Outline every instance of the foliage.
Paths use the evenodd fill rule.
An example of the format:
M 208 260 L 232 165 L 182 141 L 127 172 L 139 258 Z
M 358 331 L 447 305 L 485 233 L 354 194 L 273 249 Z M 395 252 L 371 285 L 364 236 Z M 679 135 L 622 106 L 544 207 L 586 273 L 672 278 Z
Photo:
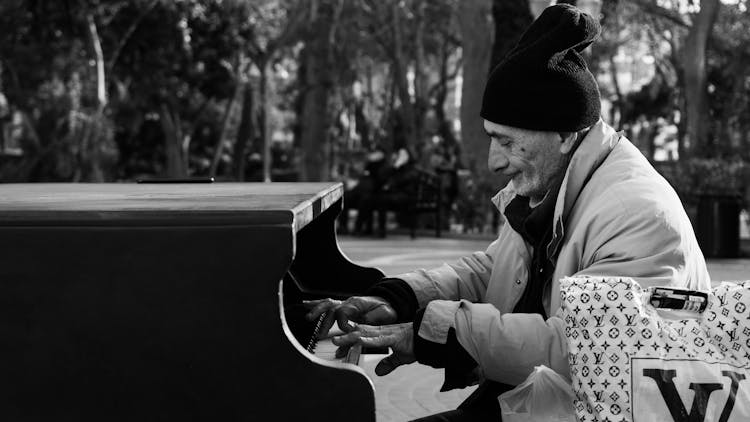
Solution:
M 679 148 L 682 157 L 719 157 L 736 154 L 744 156 L 748 143 L 746 115 L 750 112 L 747 101 L 750 73 L 748 35 L 745 29 L 750 19 L 747 0 L 723 1 L 717 5 L 718 12 L 707 36 L 705 62 L 701 64 L 694 61 L 697 25 L 705 25 L 709 17 L 700 16 L 699 1 L 675 1 L 653 2 L 645 0 L 604 0 L 604 47 L 610 49 L 605 55 L 602 69 L 606 69 L 606 55 L 613 57 L 636 42 L 649 48 L 638 55 L 647 55 L 653 62 L 654 75 L 652 80 L 633 92 L 616 94 L 615 107 L 619 113 L 621 126 L 627 128 L 645 121 L 653 123 L 662 119 L 677 128 Z M 617 83 L 603 83 L 603 92 L 612 97 L 612 88 L 617 91 Z M 615 19 L 606 19 L 606 13 L 614 11 Z M 706 7 L 711 2 L 700 2 Z M 706 77 L 701 83 L 700 76 Z
M 743 195 L 746 187 L 746 176 L 750 167 L 745 161 L 734 159 L 721 159 L 693 158 L 681 162 L 673 166 L 670 170 L 662 171 L 663 174 L 683 199 L 689 202 L 695 202 L 700 195 L 722 195 L 739 196 Z
M 27 153 L 2 172 L 5 180 L 85 180 L 100 181 L 104 179 L 103 171 L 113 168 L 117 157 L 117 150 L 112 140 L 112 122 L 107 115 L 102 115 L 97 94 L 97 74 L 92 51 L 97 40 L 91 32 L 88 18 L 95 13 L 107 14 L 111 9 L 93 1 L 73 10 L 58 2 L 35 2 L 10 1 L 2 3 L 0 15 L 0 67 L 2 82 L 0 91 L 7 99 L 9 107 L 2 134 L 14 135 L 18 144 Z
M 381 147 L 387 153 L 404 146 L 417 158 L 434 139 L 465 157 L 483 157 L 485 143 L 464 140 L 456 126 L 459 79 L 465 88 L 479 79 L 465 67 L 470 47 L 479 41 L 462 38 L 460 11 L 481 3 L 450 0 L 89 0 L 57 2 L 5 0 L 0 3 L 0 122 L 3 145 L 0 177 L 4 181 L 82 181 L 127 180 L 149 175 L 214 175 L 228 179 L 261 178 L 257 163 L 264 163 L 268 171 L 289 165 L 304 180 L 342 180 L 356 166 L 351 157 L 364 156 L 363 151 Z M 602 95 L 614 105 L 606 119 L 625 129 L 637 126 L 674 126 L 680 140 L 687 134 L 687 89 L 685 49 L 697 19 L 699 1 L 602 0 L 602 36 L 587 58 L 600 83 Z M 750 49 L 748 0 L 722 1 L 706 47 L 706 112 L 701 116 L 709 131 L 695 157 L 715 160 L 685 162 L 677 184 L 702 190 L 723 189 L 731 184 L 725 179 L 746 174 L 722 160 L 750 160 Z M 495 25 L 494 62 L 510 48 L 530 20 L 527 0 L 489 0 Z M 616 61 L 624 56 L 653 58 L 653 79 L 628 92 L 617 76 L 629 70 Z M 469 208 L 483 209 L 499 183 L 477 173 L 470 176 Z M 24 154 L 10 159 L 7 151 L 22 149 Z M 701 171 L 717 177 L 700 178 Z
M 747 30 L 750 11 L 741 9 L 742 3 L 733 4 L 721 8 L 713 34 L 716 40 L 717 47 L 709 51 L 708 64 L 708 89 L 711 131 L 713 135 L 709 140 L 708 154 L 719 157 L 737 155 L 746 160 L 750 159 L 750 99 L 750 34 Z

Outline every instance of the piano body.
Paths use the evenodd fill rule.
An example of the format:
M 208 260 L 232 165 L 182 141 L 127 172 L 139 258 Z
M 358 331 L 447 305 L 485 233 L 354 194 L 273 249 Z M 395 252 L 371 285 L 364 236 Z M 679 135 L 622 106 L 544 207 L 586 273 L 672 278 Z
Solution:
M 380 270 L 356 266 L 341 254 L 335 239 L 334 220 L 341 208 L 343 191 L 341 184 L 14 184 L 0 185 L 0 419 L 10 421 L 146 421 L 375 420 L 373 384 L 358 366 L 318 358 L 305 350 L 315 323 L 304 320 L 299 304 L 302 299 L 329 296 L 346 296 L 360 292 L 382 277 Z

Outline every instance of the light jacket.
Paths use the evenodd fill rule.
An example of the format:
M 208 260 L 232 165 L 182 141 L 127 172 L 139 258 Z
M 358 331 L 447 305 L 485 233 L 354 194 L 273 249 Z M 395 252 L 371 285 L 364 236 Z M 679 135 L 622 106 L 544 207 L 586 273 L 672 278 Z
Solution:
M 556 315 L 560 307 L 560 279 L 567 276 L 627 276 L 633 278 L 643 286 L 678 286 L 701 290 L 710 289 L 710 279 L 690 222 L 675 191 L 654 169 L 642 154 L 627 139 L 600 120 L 589 132 L 572 156 L 556 201 L 553 236 L 547 248 L 556 265 L 552 280 L 544 289 L 543 302 L 548 319 L 544 320 L 540 315 L 511 313 L 526 287 L 533 249 L 508 223 L 501 228 L 498 238 L 485 250 L 431 270 L 422 270 L 394 276 L 407 282 L 414 291 L 420 306 L 426 309 L 418 334 L 424 339 L 445 344 L 449 328 L 454 328 L 459 342 L 478 364 L 480 375 L 487 379 L 514 385 L 524 381 L 537 365 L 544 365 L 569 378 L 564 321 Z M 512 182 L 492 199 L 501 212 L 515 195 Z

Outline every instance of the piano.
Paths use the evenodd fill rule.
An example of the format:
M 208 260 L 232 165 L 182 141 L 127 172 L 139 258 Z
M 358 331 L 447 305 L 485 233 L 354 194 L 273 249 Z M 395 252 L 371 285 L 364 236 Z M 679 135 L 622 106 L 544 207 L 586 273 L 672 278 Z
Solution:
M 220 183 L 208 184 L 0 184 L 0 421 L 267 421 L 375 421 L 374 384 L 358 366 L 333 359 L 329 343 L 326 358 L 317 357 L 314 351 L 325 347 L 312 341 L 316 322 L 305 320 L 301 300 L 331 296 L 344 297 L 362 292 L 384 275 L 380 270 L 354 265 L 339 250 L 334 229 L 335 218 L 342 208 L 343 190 L 341 184 L 281 184 Z

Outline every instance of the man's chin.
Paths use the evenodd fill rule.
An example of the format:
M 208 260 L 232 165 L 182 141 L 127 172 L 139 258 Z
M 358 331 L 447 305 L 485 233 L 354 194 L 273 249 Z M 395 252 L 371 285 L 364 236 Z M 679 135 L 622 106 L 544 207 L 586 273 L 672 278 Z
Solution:
M 512 186 L 515 193 L 518 195 L 531 198 L 539 196 L 539 189 L 534 189 L 526 185 L 521 184 L 517 183 L 514 178 L 509 184 L 509 186 Z

